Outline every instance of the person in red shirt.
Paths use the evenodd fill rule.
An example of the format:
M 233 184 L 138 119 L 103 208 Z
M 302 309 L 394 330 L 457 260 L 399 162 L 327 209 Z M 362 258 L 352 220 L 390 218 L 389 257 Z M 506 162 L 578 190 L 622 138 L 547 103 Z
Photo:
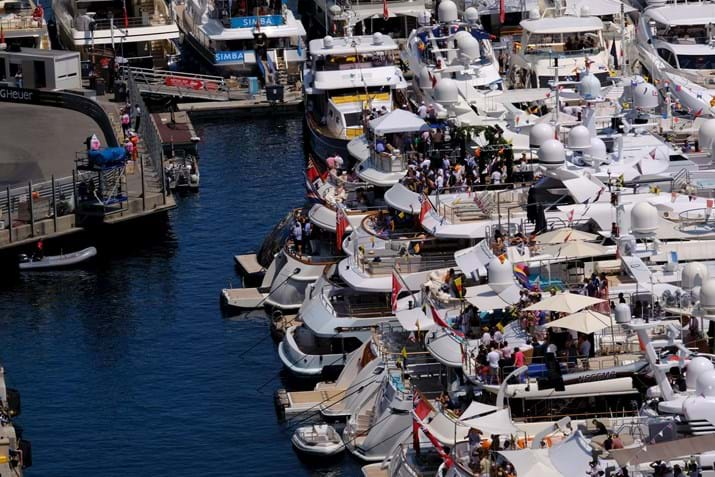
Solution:
M 514 367 L 517 369 L 525 365 L 525 354 L 521 351 L 519 347 L 515 347 L 513 355 L 514 363 Z M 526 374 L 524 373 L 519 376 L 520 382 L 524 382 Z

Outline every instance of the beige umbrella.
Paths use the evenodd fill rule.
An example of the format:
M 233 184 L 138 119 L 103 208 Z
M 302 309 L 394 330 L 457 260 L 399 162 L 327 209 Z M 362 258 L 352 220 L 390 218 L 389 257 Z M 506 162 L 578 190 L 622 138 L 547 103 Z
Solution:
M 556 257 L 571 258 L 578 258 L 598 256 L 607 254 L 607 248 L 599 244 L 578 240 L 580 241 L 568 241 L 559 245 L 550 245 L 542 247 L 542 252 L 550 254 Z
M 583 309 L 598 303 L 606 301 L 602 299 L 566 292 L 564 293 L 558 293 L 552 296 L 551 295 L 537 303 L 531 305 L 524 310 L 529 311 L 551 311 L 569 313 L 575 313 Z
M 568 227 L 565 227 L 540 234 L 536 238 L 538 243 L 545 244 L 562 244 L 568 241 L 590 241 L 594 240 L 598 237 L 597 235 L 585 232 Z
M 592 310 L 583 310 L 548 323 L 544 327 L 556 327 L 563 328 L 587 334 L 596 332 L 611 326 L 611 317 Z

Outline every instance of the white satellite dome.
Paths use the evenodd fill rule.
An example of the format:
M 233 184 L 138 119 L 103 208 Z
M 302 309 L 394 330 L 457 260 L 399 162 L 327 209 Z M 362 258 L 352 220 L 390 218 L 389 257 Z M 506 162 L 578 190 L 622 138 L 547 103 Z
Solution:
M 700 126 L 698 132 L 698 140 L 700 149 L 706 151 L 711 149 L 715 144 L 715 118 L 711 118 L 704 121 Z
M 540 19 L 541 15 L 538 7 L 530 10 L 529 9 L 528 15 L 528 19 L 531 20 L 536 20 Z
M 569 132 L 567 140 L 569 148 L 575 150 L 585 150 L 591 148 L 591 136 L 590 132 L 588 128 L 582 125 L 579 125 L 572 128 Z
M 330 13 L 334 16 L 338 16 L 342 13 L 342 9 L 340 6 L 336 5 L 332 5 L 329 9 Z
M 456 4 L 451 0 L 442 0 L 438 7 L 438 18 L 441 23 L 449 23 L 454 22 L 458 20 L 458 9 Z
M 587 5 L 583 5 L 580 9 L 579 12 L 579 16 L 584 17 L 586 17 L 591 16 L 591 12 L 589 7 Z
M 328 35 L 324 37 L 323 42 L 323 46 L 325 49 L 329 49 L 333 47 L 334 44 L 333 37 L 329 35 Z
M 705 281 L 701 287 L 699 295 L 700 305 L 704 312 L 706 317 L 715 315 L 715 279 L 710 278 Z
M 711 371 L 706 371 L 699 375 L 696 381 L 695 390 L 697 395 L 708 397 L 715 397 L 715 370 L 709 370 Z
M 422 65 L 418 73 L 418 80 L 419 86 L 423 89 L 427 89 L 432 90 L 432 80 L 428 68 L 424 65 Z
M 421 12 L 420 12 L 418 16 L 418 21 L 419 25 L 424 26 L 430 25 L 431 23 L 431 14 L 429 11 L 425 10 Z
M 539 149 L 538 154 L 539 161 L 541 165 L 548 169 L 559 168 L 565 161 L 565 149 L 562 143 L 555 139 L 549 139 L 543 143 Z
M 704 357 L 695 357 L 688 363 L 686 371 L 686 383 L 688 389 L 695 389 L 698 377 L 705 372 L 712 371 L 715 367 L 711 361 Z
M 631 321 L 631 313 L 630 306 L 625 303 L 618 303 L 615 307 L 614 313 L 615 315 L 615 323 L 622 324 L 627 323 Z
M 475 24 L 479 22 L 479 17 L 478 10 L 474 7 L 470 7 L 466 9 L 464 13 L 464 17 L 467 22 L 471 24 Z
M 540 147 L 543 143 L 550 139 L 554 139 L 555 135 L 555 130 L 550 124 L 546 123 L 536 123 L 531 129 L 529 133 L 529 142 L 531 148 L 536 148 Z
M 372 34 L 373 45 L 382 45 L 384 42 L 383 34 L 379 32 L 376 32 Z
M 459 92 L 457 82 L 449 78 L 442 78 L 437 83 L 434 89 L 434 97 L 436 101 L 443 104 L 456 103 L 459 98 Z M 444 0 L 448 2 L 452 0 Z
M 477 60 L 480 56 L 480 46 L 478 41 L 467 31 L 461 31 L 455 34 L 455 39 L 460 56 L 470 61 Z
M 631 208 L 631 227 L 633 235 L 650 235 L 655 233 L 658 227 L 659 219 L 657 208 L 649 203 L 645 202 L 640 202 Z
M 493 290 L 497 292 L 500 292 L 509 287 L 514 285 L 514 281 L 513 268 L 511 262 L 508 260 L 501 261 L 498 257 L 493 257 L 488 264 L 488 283 Z
M 655 86 L 646 82 L 644 82 L 637 85 L 633 90 L 634 104 L 636 108 L 645 109 L 653 109 L 658 107 L 659 103 L 659 97 L 658 92 Z
M 707 266 L 700 262 L 689 262 L 683 268 L 681 276 L 681 284 L 682 288 L 689 290 L 702 285 L 709 277 L 709 272 Z
M 586 99 L 593 99 L 597 98 L 601 96 L 601 84 L 597 77 L 592 73 L 588 72 L 580 79 L 578 86 L 578 91 L 581 96 Z
M 590 138 L 590 146 L 585 152 L 590 156 L 594 158 L 601 159 L 606 159 L 608 155 L 607 150 L 606 144 L 603 140 L 595 136 Z

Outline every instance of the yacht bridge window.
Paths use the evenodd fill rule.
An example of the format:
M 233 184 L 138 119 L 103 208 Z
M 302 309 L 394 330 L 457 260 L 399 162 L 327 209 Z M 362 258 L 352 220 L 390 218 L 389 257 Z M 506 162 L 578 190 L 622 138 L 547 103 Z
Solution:
M 674 26 L 651 22 L 651 32 L 653 36 L 669 43 L 682 45 L 709 44 L 712 33 L 706 25 L 682 25 Z
M 708 70 L 715 69 L 715 55 L 678 55 L 678 64 L 681 69 L 687 69 Z
M 391 52 L 377 52 L 373 53 L 348 55 L 334 55 L 323 57 L 319 57 L 316 61 L 316 71 L 328 71 L 345 70 L 361 68 L 370 68 L 375 67 L 390 66 L 395 63 L 395 54 Z
M 576 32 L 554 33 L 545 34 L 537 33 L 532 34 L 528 37 L 526 50 L 527 54 L 558 54 L 564 56 L 574 56 L 599 53 L 603 48 L 603 42 L 599 31 L 587 31 L 585 32 Z

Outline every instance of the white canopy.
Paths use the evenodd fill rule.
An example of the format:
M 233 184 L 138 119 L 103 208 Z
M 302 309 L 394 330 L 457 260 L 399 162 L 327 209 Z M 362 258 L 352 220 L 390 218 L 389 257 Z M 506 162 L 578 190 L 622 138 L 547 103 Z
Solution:
M 395 109 L 390 112 L 369 122 L 369 125 L 376 135 L 381 135 L 402 132 L 418 132 L 429 126 L 422 118 L 411 112 L 401 109 Z
M 463 420 L 464 424 L 471 428 L 476 428 L 486 435 L 496 434 L 501 435 L 510 435 L 519 433 L 520 429 L 513 425 L 508 407 L 492 413 L 481 416 Z
M 592 449 L 589 444 L 578 430 L 565 440 L 547 449 L 528 449 L 498 452 L 513 465 L 518 476 L 541 477 L 557 477 L 561 476 L 568 477 L 586 475 L 586 471 L 589 467 L 588 463 L 592 460 Z
M 472 401 L 469 405 L 460 416 L 460 421 L 468 421 L 473 418 L 478 416 L 498 410 L 499 409 L 495 406 L 475 401 Z
M 562 244 L 568 241 L 590 241 L 594 240 L 598 237 L 597 235 L 585 232 L 569 227 L 562 228 L 543 233 L 536 237 L 537 241 L 542 244 Z
M 520 297 L 519 293 L 522 288 L 515 284 L 498 293 L 488 284 L 466 288 L 465 297 L 469 303 L 477 307 L 483 311 L 488 311 L 502 309 L 512 305 L 518 302 Z
M 403 310 L 398 310 L 396 314 L 398 320 L 403 329 L 407 331 L 418 331 L 416 330 L 425 331 L 435 326 L 434 320 L 426 315 L 420 306 L 416 308 Z
M 566 242 L 558 245 L 549 245 L 543 247 L 543 252 L 555 256 L 553 257 L 571 258 L 575 259 L 579 258 L 599 256 L 608 254 L 608 249 L 600 244 L 593 243 L 580 240 L 572 241 L 570 240 Z
M 546 324 L 545 327 L 559 327 L 587 334 L 599 331 L 606 328 L 612 324 L 610 317 L 601 313 L 590 310 L 582 310 Z
M 483 277 L 487 274 L 486 266 L 494 256 L 489 245 L 488 240 L 481 240 L 478 244 L 468 248 L 460 250 L 454 253 L 455 261 L 464 274 L 471 275 L 475 272 L 479 275 Z
M 601 299 L 573 293 L 565 292 L 550 296 L 537 303 L 531 305 L 524 310 L 529 311 L 541 311 L 539 310 L 570 313 L 574 313 L 588 307 L 605 301 Z

